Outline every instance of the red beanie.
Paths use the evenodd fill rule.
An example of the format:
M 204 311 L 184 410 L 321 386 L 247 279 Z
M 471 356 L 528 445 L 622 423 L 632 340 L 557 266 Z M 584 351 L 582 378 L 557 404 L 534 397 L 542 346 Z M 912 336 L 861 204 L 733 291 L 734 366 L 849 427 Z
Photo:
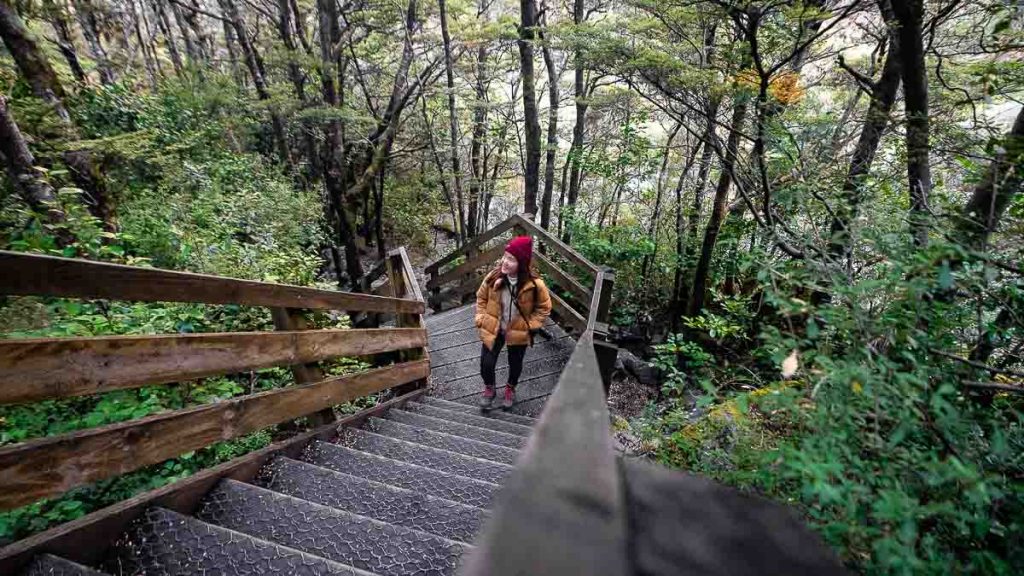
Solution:
M 505 247 L 505 251 L 513 255 L 517 260 L 521 273 L 525 273 L 529 269 L 532 256 L 532 237 L 528 236 L 519 236 L 511 239 Z

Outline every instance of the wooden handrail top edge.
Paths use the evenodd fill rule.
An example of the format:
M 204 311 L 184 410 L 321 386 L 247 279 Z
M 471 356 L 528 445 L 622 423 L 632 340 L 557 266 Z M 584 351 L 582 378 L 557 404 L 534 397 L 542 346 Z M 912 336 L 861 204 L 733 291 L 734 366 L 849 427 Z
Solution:
M 79 341 L 83 342 L 120 340 L 127 341 L 218 338 L 228 338 L 234 336 L 244 336 L 263 335 L 282 338 L 315 334 L 329 335 L 334 334 L 348 334 L 354 332 L 369 335 L 385 333 L 402 333 L 425 332 L 425 328 L 405 327 L 363 328 L 333 328 L 294 330 L 273 330 L 238 332 L 216 332 L 141 334 L 86 336 L 78 336 L 43 338 L 12 338 L 0 339 L 0 348 L 6 347 Z
M 0 294 L 154 302 L 184 302 L 220 305 L 241 305 L 340 310 L 351 312 L 393 312 L 422 313 L 425 309 L 423 303 L 415 300 L 350 292 L 333 291 L 287 284 L 273 283 L 157 268 L 150 268 L 22 252 L 0 251 Z M 82 282 L 83 277 L 98 278 L 106 283 Z

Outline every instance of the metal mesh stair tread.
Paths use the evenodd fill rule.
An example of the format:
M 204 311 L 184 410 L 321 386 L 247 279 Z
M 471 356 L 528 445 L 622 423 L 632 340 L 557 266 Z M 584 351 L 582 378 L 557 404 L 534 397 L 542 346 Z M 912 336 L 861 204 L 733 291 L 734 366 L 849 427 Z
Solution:
M 362 478 L 286 457 L 277 457 L 262 469 L 255 480 L 256 485 L 281 493 L 392 524 L 404 526 L 453 540 L 470 543 L 488 517 L 486 511 L 480 508 Z
M 157 507 L 151 507 L 146 510 L 114 544 L 103 567 L 110 574 L 151 574 L 191 576 L 198 573 L 233 575 L 252 575 L 279 574 L 286 576 L 340 575 L 351 576 L 373 576 L 371 573 L 245 534 L 207 523 L 195 518 Z
M 417 402 L 452 411 L 462 412 L 481 416 L 485 418 L 505 421 L 514 423 L 529 427 L 535 426 L 537 419 L 502 411 L 492 411 L 482 415 L 479 408 L 465 404 L 442 399 L 434 396 L 423 396 L 417 400 Z
M 325 442 L 313 441 L 303 453 L 302 460 L 320 466 L 364 478 L 474 506 L 489 509 L 498 485 L 451 474 L 366 453 Z
M 433 417 L 397 409 L 391 409 L 385 414 L 384 418 L 422 428 L 506 447 L 516 449 L 522 448 L 527 443 L 527 438 L 502 432 Z
M 400 409 L 405 411 L 431 417 L 469 425 L 528 438 L 533 430 L 529 427 L 518 424 L 452 410 L 415 402 L 409 402 Z
M 370 417 L 364 425 L 364 429 L 380 434 L 439 449 L 511 465 L 515 464 L 518 453 L 515 449 L 454 435 L 422 428 L 399 422 L 375 417 Z
M 372 454 L 452 474 L 501 485 L 513 470 L 511 466 L 421 445 L 355 428 L 346 428 L 341 430 L 334 442 L 339 445 Z
M 104 576 L 106 573 L 98 571 L 61 557 L 48 554 L 38 554 L 32 560 L 28 566 L 21 572 L 22 576 Z
M 196 514 L 199 519 L 219 526 L 254 536 L 311 554 L 385 576 L 440 574 L 453 574 L 468 545 L 409 528 L 390 524 L 233 480 L 223 480 L 204 499 Z

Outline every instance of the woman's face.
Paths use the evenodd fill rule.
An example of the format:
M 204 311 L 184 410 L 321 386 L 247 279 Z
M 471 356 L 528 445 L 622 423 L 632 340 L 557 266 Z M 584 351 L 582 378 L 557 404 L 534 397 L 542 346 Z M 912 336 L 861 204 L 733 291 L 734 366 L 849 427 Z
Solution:
M 502 257 L 500 264 L 501 272 L 506 275 L 511 276 L 517 275 L 518 271 L 518 262 L 514 256 L 510 252 L 505 252 Z

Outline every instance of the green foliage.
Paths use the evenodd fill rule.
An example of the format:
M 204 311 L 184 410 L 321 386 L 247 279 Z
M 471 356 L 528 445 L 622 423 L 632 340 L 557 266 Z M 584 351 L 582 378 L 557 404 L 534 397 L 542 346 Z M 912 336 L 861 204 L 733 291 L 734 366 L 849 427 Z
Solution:
M 890 255 L 886 263 L 854 283 L 832 283 L 832 302 L 816 307 L 796 297 L 819 278 L 798 263 L 777 261 L 762 253 L 753 253 L 743 269 L 755 273 L 776 320 L 764 326 L 744 367 L 708 356 L 690 342 L 676 337 L 658 348 L 661 367 L 667 371 L 666 387 L 677 394 L 661 407 L 662 413 L 637 422 L 659 460 L 788 502 L 799 503 L 809 519 L 850 565 L 871 573 L 948 573 L 950 565 L 969 573 L 1015 573 L 1023 565 L 1024 519 L 1024 406 L 1019 395 L 1001 393 L 984 400 L 964 386 L 974 369 L 931 352 L 944 349 L 960 354 L 957 338 L 975 319 L 969 309 L 935 300 L 934 294 L 955 287 L 979 290 L 984 273 L 970 267 L 957 271 L 946 264 L 951 247 L 937 244 L 925 251 L 910 250 L 879 237 L 873 247 Z M 738 303 L 728 323 L 712 313 L 686 322 L 692 330 L 714 336 L 726 347 L 740 345 L 752 320 Z M 678 370 L 680 357 L 689 377 L 709 377 L 715 400 L 706 410 L 676 397 L 690 383 Z M 780 380 L 779 367 L 792 350 L 799 350 L 797 380 Z M 736 377 L 747 370 L 755 379 Z
M 322 210 L 316 189 L 299 188 L 261 155 L 236 149 L 242 141 L 255 146 L 260 137 L 244 97 L 232 80 L 211 74 L 207 82 L 167 81 L 157 93 L 142 93 L 129 83 L 84 88 L 71 103 L 76 123 L 89 140 L 77 142 L 104 160 L 106 185 L 116 204 L 118 231 L 110 234 L 88 211 L 80 190 L 70 187 L 69 174 L 58 168 L 44 174 L 59 191 L 58 199 L 77 243 L 64 249 L 57 248 L 56 231 L 12 195 L 4 195 L 0 207 L 0 248 L 19 250 L 302 285 L 315 284 L 320 265 L 318 249 L 322 243 Z M 269 310 L 263 307 L 177 303 L 153 303 L 8 296 L 0 301 L 3 338 L 57 337 L 273 330 Z M 290 385 L 294 380 L 289 368 L 268 369 L 74 398 L 0 407 L 0 445 L 112 424 Z M 63 495 L 0 514 L 0 541 L 18 539 L 267 445 L 277 431 L 274 427 L 236 439 L 222 442 L 125 475 L 73 490 Z M 326 374 L 339 375 L 366 369 L 368 364 L 353 359 L 339 359 L 324 366 Z M 319 312 L 308 315 L 312 326 L 347 327 L 348 317 Z M 376 404 L 376 395 L 337 408 L 341 413 Z M 23 108 L 32 106 L 30 98 L 17 102 Z M 43 153 L 59 158 L 57 152 L 42 148 Z M 412 215 L 412 204 L 401 209 Z

